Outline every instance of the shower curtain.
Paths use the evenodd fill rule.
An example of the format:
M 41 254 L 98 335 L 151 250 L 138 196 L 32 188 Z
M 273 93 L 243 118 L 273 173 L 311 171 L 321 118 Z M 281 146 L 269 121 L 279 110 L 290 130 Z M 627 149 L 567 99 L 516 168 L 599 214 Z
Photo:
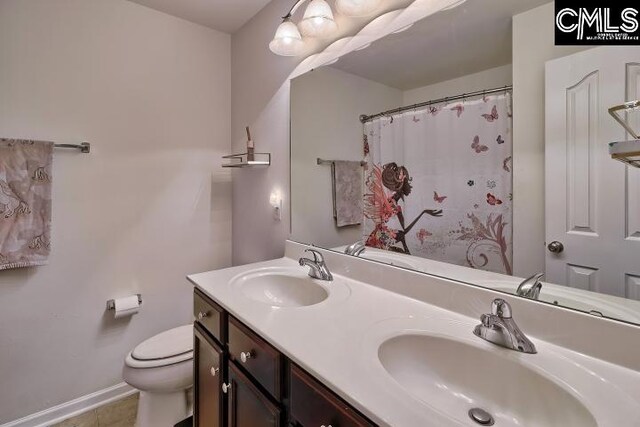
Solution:
M 364 153 L 367 164 L 366 171 L 364 238 L 368 246 L 410 254 L 422 257 L 499 273 L 512 274 L 512 152 L 511 95 L 507 93 L 476 100 L 430 106 L 423 110 L 411 111 L 390 117 L 384 117 L 364 124 Z

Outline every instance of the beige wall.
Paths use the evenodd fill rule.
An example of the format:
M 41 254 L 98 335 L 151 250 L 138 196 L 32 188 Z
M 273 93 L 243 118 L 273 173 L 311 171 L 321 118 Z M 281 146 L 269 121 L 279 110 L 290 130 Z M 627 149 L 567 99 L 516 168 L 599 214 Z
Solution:
M 57 150 L 53 159 L 53 252 L 48 266 L 0 272 L 0 424 L 120 383 L 124 356 L 138 343 L 156 333 L 191 321 L 191 291 L 184 275 L 229 265 L 231 239 L 230 176 L 222 172 L 220 156 L 228 152 L 230 137 L 230 36 L 121 0 L 1 0 L 0 11 L 0 137 L 34 138 L 67 142 L 91 141 L 91 155 Z M 144 302 L 141 312 L 128 320 L 114 321 L 104 308 L 108 299 L 141 292 Z
M 402 104 L 402 91 L 331 67 L 323 67 L 299 77 L 291 81 L 291 187 L 292 239 L 325 247 L 334 247 L 352 243 L 362 238 L 362 226 L 336 227 L 332 210 L 331 168 L 327 165 L 316 165 L 316 158 L 359 161 L 363 159 L 362 126 L 358 116 L 388 110 Z
M 544 121 L 545 105 L 544 95 L 545 89 L 545 78 L 544 73 L 546 61 L 573 53 L 585 49 L 580 47 L 558 47 L 554 45 L 554 4 L 552 2 L 515 16 L 513 20 L 513 54 L 514 116 L 513 120 L 514 132 L 513 166 L 514 174 L 514 250 L 514 274 L 518 276 L 527 276 L 545 269 L 544 168 L 545 125 Z

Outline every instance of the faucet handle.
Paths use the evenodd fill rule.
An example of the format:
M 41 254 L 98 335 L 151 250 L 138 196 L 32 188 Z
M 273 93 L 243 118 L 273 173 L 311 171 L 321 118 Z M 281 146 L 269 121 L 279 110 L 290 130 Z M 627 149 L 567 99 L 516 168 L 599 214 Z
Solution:
M 491 315 L 483 314 L 482 314 L 480 318 L 481 324 L 485 327 L 490 327 L 492 322 L 491 321 Z
M 318 252 L 317 250 L 311 249 L 306 249 L 304 250 L 305 254 L 307 252 L 312 254 L 314 259 L 314 262 L 318 263 L 320 262 L 324 262 L 324 259 L 322 253 Z
M 511 306 L 504 299 L 500 298 L 493 299 L 491 310 L 492 314 L 502 319 L 508 319 L 512 317 L 512 313 Z

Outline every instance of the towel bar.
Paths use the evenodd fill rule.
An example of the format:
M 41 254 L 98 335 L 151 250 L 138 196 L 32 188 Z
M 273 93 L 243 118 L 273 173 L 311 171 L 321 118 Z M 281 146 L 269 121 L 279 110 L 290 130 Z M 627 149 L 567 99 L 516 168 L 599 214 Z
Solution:
M 78 149 L 81 153 L 90 153 L 91 144 L 88 142 L 83 142 L 80 144 L 54 144 L 55 149 L 56 148 L 73 149 Z
M 336 160 L 327 160 L 319 158 L 317 158 L 317 164 L 320 165 L 327 164 L 331 164 L 335 163 Z M 365 161 L 361 161 L 360 164 L 361 166 L 365 166 L 367 164 Z

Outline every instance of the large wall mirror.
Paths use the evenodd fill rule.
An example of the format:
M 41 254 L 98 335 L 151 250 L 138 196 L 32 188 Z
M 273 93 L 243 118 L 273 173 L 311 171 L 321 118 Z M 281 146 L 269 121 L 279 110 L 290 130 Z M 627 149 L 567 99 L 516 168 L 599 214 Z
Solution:
M 634 150 L 634 135 L 612 118 L 608 109 L 640 98 L 640 46 L 554 46 L 554 4 L 544 0 L 469 0 L 341 57 L 338 61 L 294 78 L 291 83 L 291 239 L 301 242 L 502 291 L 604 317 L 640 324 L 640 170 L 623 162 L 610 152 L 610 143 L 623 141 Z M 618 111 L 629 128 L 640 130 L 639 110 Z

